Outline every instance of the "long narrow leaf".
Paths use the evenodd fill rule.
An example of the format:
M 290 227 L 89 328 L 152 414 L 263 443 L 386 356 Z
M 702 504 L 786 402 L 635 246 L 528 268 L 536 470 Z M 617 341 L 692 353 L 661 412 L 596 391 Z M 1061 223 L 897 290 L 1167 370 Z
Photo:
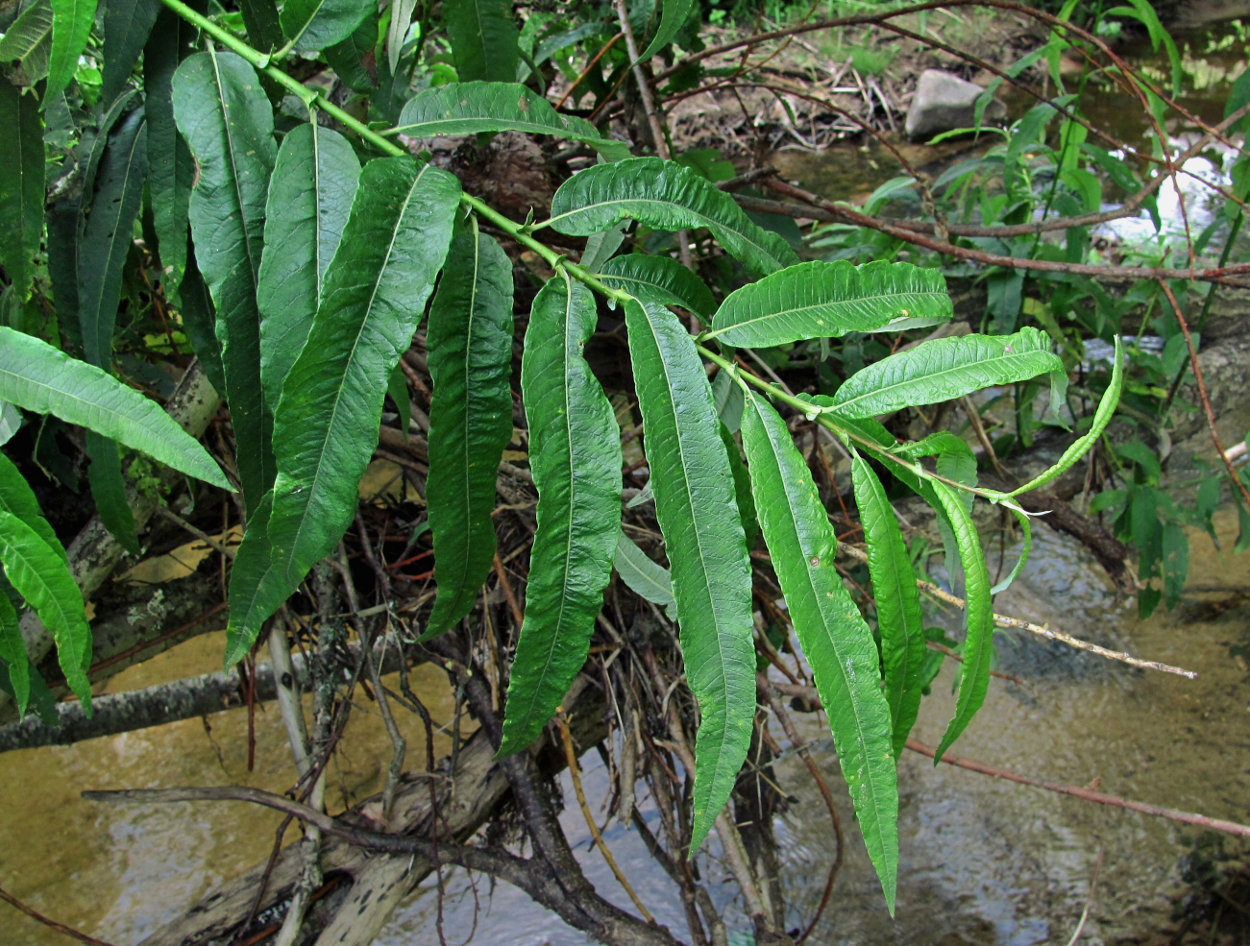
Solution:
M 0 128 L 5 129 L 0 145 L 0 217 L 7 232 L 0 241 L 0 260 L 18 298 L 24 298 L 29 291 L 35 272 L 34 260 L 38 252 L 44 224 L 44 165 L 43 124 L 39 115 L 38 100 L 32 95 L 25 95 L 6 79 L 0 85 Z
M 443 9 L 447 32 L 452 46 L 454 63 L 460 79 L 464 81 L 483 80 L 510 82 L 515 80 L 519 61 L 519 32 L 515 24 L 513 5 L 505 0 L 444 0 Z
M 901 754 L 908 735 L 918 715 L 923 681 L 921 674 L 927 651 L 921 606 L 913 569 L 901 531 L 880 481 L 866 461 L 856 455 L 852 464 L 852 480 L 865 538 L 880 637 L 886 696 L 893 722 L 893 749 L 896 758 Z
M 35 612 L 55 641 L 59 663 L 72 690 L 89 709 L 91 695 L 86 673 L 91 654 L 91 632 L 86 619 L 82 594 L 70 573 L 66 561 L 37 534 L 31 526 L 9 513 L 0 511 L 0 562 L 9 581 Z
M 350 211 L 360 175 L 360 162 L 345 137 L 311 121 L 288 132 L 279 149 L 269 187 L 264 233 L 264 248 L 257 276 L 257 304 L 260 314 L 260 372 L 266 403 L 276 407 L 287 374 L 302 349 L 320 300 L 324 274 L 337 248 Z
M 1010 336 L 973 335 L 935 339 L 876 362 L 853 375 L 835 393 L 833 400 L 837 415 L 853 418 L 868 418 L 903 408 L 953 399 L 988 386 L 1024 380 L 1046 373 L 1063 375 L 1062 360 L 1050 351 L 1050 338 L 1038 329 L 1026 328 Z
M 309 52 L 316 52 L 348 39 L 369 13 L 376 13 L 376 0 L 285 0 L 279 15 L 280 24 L 284 33 L 296 49 Z
M 265 403 L 261 381 L 259 316 L 256 304 L 257 270 L 260 264 L 268 183 L 276 155 L 272 108 L 252 67 L 235 54 L 210 50 L 183 61 L 173 78 L 173 103 L 177 124 L 195 156 L 199 173 L 190 197 L 189 216 L 200 270 L 214 300 L 225 378 L 225 396 L 229 404 L 237 448 L 236 459 L 246 505 L 250 512 L 272 483 L 275 469 L 271 447 L 273 406 Z
M 582 118 L 562 115 L 542 96 L 517 83 L 474 81 L 448 84 L 423 90 L 406 103 L 394 132 L 413 137 L 425 137 L 513 131 L 567 138 L 586 142 L 612 160 L 623 158 L 629 153 L 626 143 L 603 138 L 593 124 Z
M 694 0 L 663 0 L 660 26 L 649 44 L 639 57 L 639 62 L 647 61 L 658 52 L 668 45 L 682 28 L 696 4 Z
M 743 416 L 742 433 L 760 522 L 797 636 L 809 664 L 828 718 L 841 766 L 871 860 L 880 879 L 889 911 L 893 913 L 898 867 L 898 792 L 890 708 L 881 690 L 877 650 L 873 636 L 835 568 L 836 537 L 807 466 L 782 418 L 755 394 L 747 394 Z
M 5 511 L 21 519 L 33 528 L 40 537 L 64 559 L 68 557 L 54 530 L 44 517 L 34 493 L 16 465 L 4 454 L 0 452 L 0 511 Z
M 24 717 L 30 699 L 30 682 L 29 663 L 17 613 L 7 594 L 0 594 L 0 659 L 4 664 L 19 718 Z
M 159 0 L 110 0 L 105 6 L 103 28 L 104 48 L 100 97 L 103 102 L 109 103 L 122 92 L 144 48 L 162 6 Z M 165 42 L 169 37 L 161 37 Z
M 298 585 L 311 566 L 333 549 L 354 517 L 358 485 L 374 449 L 389 374 L 410 342 L 448 249 L 460 188 L 456 177 L 405 156 L 374 159 L 364 169 L 339 249 L 327 270 L 320 305 L 306 344 L 287 377 L 275 422 L 274 442 L 280 473 L 273 490 L 272 509 L 262 530 L 249 528 L 237 554 L 230 585 L 231 612 L 228 630 L 227 667 L 247 653 L 262 624 Z
M 136 449 L 179 471 L 225 489 L 231 489 L 228 481 L 210 455 L 154 402 L 95 367 L 73 359 L 40 340 L 6 327 L 0 327 L 0 399 L 34 412 L 53 414 L 70 423 L 77 424 Z
M 739 347 L 770 347 L 800 340 L 838 337 L 849 332 L 894 331 L 936 324 L 951 319 L 953 306 L 940 270 L 919 268 L 907 263 L 873 262 L 858 266 L 842 260 L 834 262 L 817 261 L 798 264 L 750 284 L 728 295 L 715 314 L 708 337 L 718 337 L 727 344 Z
M 613 409 L 581 353 L 598 320 L 591 292 L 559 272 L 536 297 L 526 337 L 522 368 L 522 389 L 530 436 L 530 463 L 539 496 L 524 619 L 511 672 L 500 755 L 525 749 L 547 722 L 585 661 L 604 590 L 610 579 L 621 514 L 621 455 L 618 428 Z
M 678 305 L 701 316 L 709 315 L 715 307 L 714 298 L 704 282 L 689 269 L 670 257 L 632 253 L 607 260 L 600 268 L 599 273 L 605 285 L 625 290 L 640 300 L 665 305 Z
M 622 531 L 619 535 L 612 565 L 628 587 L 643 598 L 664 608 L 671 618 L 675 616 L 675 600 L 673 596 L 670 570 L 655 562 L 632 540 Z
M 25 7 L 0 39 L 0 61 L 20 63 L 27 83 L 32 86 L 47 76 L 52 34 L 53 16 L 50 0 L 36 0 Z
M 781 237 L 754 224 L 730 197 L 692 169 L 656 158 L 633 158 L 606 165 L 597 165 L 575 175 L 558 189 L 552 201 L 551 217 L 546 223 L 562 233 L 585 236 L 631 218 L 653 228 L 672 230 L 706 227 L 727 251 L 755 273 L 770 273 L 797 262 L 797 256 Z
M 702 719 L 696 740 L 691 854 L 699 848 L 729 796 L 748 749 L 755 704 L 753 629 L 750 600 L 750 568 L 727 455 L 721 439 L 709 384 L 691 338 L 671 312 L 657 305 L 630 300 L 624 305 L 633 369 L 644 427 L 644 447 L 650 467 L 658 520 L 667 545 L 680 631 L 680 642 L 689 685 L 699 704 Z
M 427 330 L 427 360 L 432 383 L 429 430 L 428 519 L 434 542 L 436 599 L 425 636 L 441 634 L 470 611 L 497 551 L 493 515 L 499 461 L 513 431 L 511 389 L 513 282 L 511 261 L 493 238 L 480 234 L 474 218 L 453 239 L 446 266 L 431 308 Z
M 932 482 L 932 488 L 954 535 L 965 576 L 965 600 L 966 638 L 963 646 L 959 688 L 955 713 L 940 742 L 935 757 L 935 764 L 963 731 L 985 700 L 993 657 L 993 618 L 991 584 L 975 523 L 960 497 L 952 488 L 941 482 Z
M 43 98 L 46 103 L 65 89 L 73 79 L 77 70 L 79 57 L 86 46 L 95 17 L 97 5 L 96 0 L 50 0 L 53 13 L 51 47 L 48 67 L 49 71 Z

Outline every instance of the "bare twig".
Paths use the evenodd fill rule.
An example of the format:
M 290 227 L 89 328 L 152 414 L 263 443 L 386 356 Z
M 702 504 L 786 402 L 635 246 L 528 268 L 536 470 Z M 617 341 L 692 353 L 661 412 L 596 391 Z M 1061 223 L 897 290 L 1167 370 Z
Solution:
M 7 892 L 0 888 L 0 899 L 9 904 L 21 912 L 47 927 L 66 936 L 91 946 L 112 946 L 112 944 L 88 935 L 56 921 L 33 909 Z

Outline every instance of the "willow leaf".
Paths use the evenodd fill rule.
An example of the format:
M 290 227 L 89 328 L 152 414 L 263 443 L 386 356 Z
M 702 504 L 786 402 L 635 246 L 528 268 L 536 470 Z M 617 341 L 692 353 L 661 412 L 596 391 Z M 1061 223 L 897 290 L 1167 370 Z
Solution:
M 0 61 L 8 62 L 19 61 L 27 85 L 32 86 L 47 76 L 52 34 L 53 16 L 50 0 L 36 0 L 25 7 L 0 38 Z
M 507 82 L 515 80 L 519 63 L 519 32 L 515 24 L 513 5 L 505 0 L 444 0 L 443 9 L 447 32 L 451 42 L 457 75 L 463 80 L 489 80 Z
M 5 78 L 0 89 L 0 125 L 5 131 L 0 145 L 0 214 L 7 232 L 0 242 L 0 261 L 18 297 L 23 299 L 30 290 L 35 271 L 35 262 L 44 228 L 44 165 L 43 124 L 40 118 L 38 100 L 32 95 L 25 95 Z
M 610 580 L 621 515 L 621 457 L 619 430 L 611 405 L 581 353 L 598 320 L 591 291 L 560 273 L 545 285 L 533 304 L 522 363 L 522 390 L 530 436 L 530 464 L 538 494 L 537 529 L 532 550 L 524 619 L 511 672 L 500 755 L 522 750 L 538 735 L 584 664 L 604 590 Z
M 573 176 L 558 189 L 553 199 L 550 219 L 545 223 L 561 233 L 584 236 L 609 228 L 625 219 L 635 219 L 649 227 L 668 230 L 706 227 L 725 249 L 756 274 L 773 272 L 798 261 L 793 251 L 781 237 L 754 224 L 728 194 L 690 168 L 650 157 L 628 159 L 611 164 L 594 166 Z
M 640 54 L 638 63 L 648 60 L 672 41 L 689 17 L 696 4 L 694 0 L 663 0 L 661 11 L 661 21 L 658 30 L 644 51 Z
M 137 556 L 140 551 L 133 514 L 128 499 L 125 479 L 122 470 L 120 450 L 116 442 L 88 430 L 84 439 L 84 449 L 90 461 L 88 480 L 92 497 L 102 524 L 126 551 Z
M 712 320 L 712 330 L 705 337 L 719 337 L 724 343 L 739 347 L 769 347 L 807 339 L 840 337 L 848 332 L 896 331 L 949 321 L 954 310 L 941 272 L 901 262 L 876 261 L 857 266 L 843 259 L 835 262 L 817 261 L 798 264 L 742 287 L 726 297 Z
M 91 632 L 86 619 L 82 594 L 74 580 L 64 559 L 38 535 L 32 527 L 12 514 L 0 510 L 0 563 L 8 580 L 34 611 L 52 636 L 57 648 L 59 664 L 71 689 L 89 709 L 91 695 L 86 673 L 91 654 Z
M 375 447 L 388 376 L 410 342 L 447 251 L 460 190 L 456 177 L 405 156 L 372 159 L 364 168 L 340 245 L 326 272 L 321 301 L 306 343 L 286 379 L 275 420 L 274 445 L 280 472 L 273 489 L 272 509 L 262 530 L 248 530 L 237 555 L 230 586 L 231 609 L 227 645 L 227 667 L 246 654 L 266 618 L 273 614 L 313 565 L 332 550 L 354 517 L 359 482 Z
M 34 493 L 16 465 L 4 454 L 0 452 L 0 511 L 8 512 L 30 525 L 43 540 L 63 559 L 67 558 L 66 552 L 51 526 L 44 517 Z
M 579 117 L 561 115 L 545 98 L 522 85 L 511 82 L 470 81 L 424 89 L 405 104 L 394 132 L 413 137 L 425 137 L 513 131 L 553 136 L 587 142 L 613 161 L 629 154 L 626 143 L 604 139 L 594 125 Z
M 993 657 L 993 620 L 991 584 L 976 526 L 962 500 L 955 490 L 941 482 L 932 482 L 933 492 L 954 535 L 965 576 L 965 600 L 966 639 L 963 646 L 959 688 L 955 713 L 944 734 L 936 752 L 935 764 L 963 731 L 985 700 Z
M 370 13 L 376 13 L 377 6 L 375 0 L 285 0 L 279 15 L 279 20 L 284 34 L 296 49 L 309 52 L 317 52 L 347 39 Z
M 276 407 L 286 376 L 304 344 L 319 303 L 324 275 L 346 224 L 359 179 L 361 164 L 344 136 L 310 121 L 288 132 L 278 152 L 269 185 L 264 230 L 264 248 L 257 276 L 257 305 L 260 315 L 260 373 L 266 402 Z
M 73 79 L 77 70 L 79 57 L 85 48 L 94 22 L 97 5 L 96 0 L 51 0 L 52 16 L 52 28 L 51 47 L 48 66 L 48 76 L 42 101 L 48 102 L 65 89 Z
M 427 485 L 428 519 L 433 538 L 437 595 L 425 637 L 441 634 L 470 611 L 497 551 L 493 515 L 499 461 L 513 433 L 511 388 L 513 284 L 511 261 L 493 238 L 480 233 L 474 217 L 452 240 L 448 261 L 431 307 L 427 331 L 428 366 L 432 383 L 428 444 L 429 470 Z
M 663 305 L 677 305 L 703 317 L 715 309 L 714 298 L 704 282 L 690 270 L 671 257 L 632 253 L 607 260 L 598 271 L 605 285 L 626 291 L 640 300 Z
M 106 103 L 110 102 L 123 91 L 144 48 L 162 6 L 159 0 L 109 0 L 105 8 L 103 20 L 103 59 L 100 99 Z M 169 37 L 161 37 L 167 42 Z
M 657 518 L 666 543 L 688 683 L 699 704 L 702 719 L 696 739 L 691 854 L 699 848 L 729 796 L 747 752 L 755 707 L 754 658 L 750 593 L 750 567 L 727 454 L 722 442 L 709 384 L 691 337 L 668 309 L 630 299 L 624 306 L 632 363 L 644 428 L 644 447 L 650 468 Z
M 18 615 L 7 594 L 0 594 L 0 657 L 8 676 L 9 683 L 16 706 L 19 719 L 25 716 L 30 697 L 30 665 L 21 633 Z
M 873 636 L 835 568 L 836 537 L 807 467 L 780 415 L 756 395 L 747 394 L 742 433 L 761 525 L 797 636 L 809 664 L 828 718 L 842 769 L 870 857 L 880 879 L 889 911 L 893 913 L 898 867 L 898 794 L 890 708 L 880 688 L 879 658 Z
M 272 450 L 272 405 L 266 405 L 261 382 L 259 316 L 256 303 L 257 270 L 260 265 L 267 191 L 276 154 L 272 108 L 252 67 L 237 55 L 210 50 L 188 58 L 177 68 L 172 85 L 173 105 L 178 126 L 194 155 L 199 173 L 189 201 L 189 215 L 199 267 L 215 304 L 217 336 L 221 344 L 226 390 L 237 447 L 236 459 L 247 509 L 252 511 L 273 480 L 275 468 Z
M 852 480 L 865 540 L 876 608 L 886 697 L 893 721 L 893 750 L 896 758 L 901 754 L 908 735 L 917 717 L 924 683 L 922 671 L 927 652 L 922 612 L 914 573 L 901 530 L 879 479 L 866 461 L 856 455 L 852 464 Z
M 213 459 L 196 440 L 186 433 L 159 405 L 95 367 L 72 358 L 40 340 L 6 327 L 0 327 L 0 399 L 37 413 L 48 413 L 120 442 L 186 474 L 227 490 L 231 486 Z
M 988 386 L 1024 380 L 1046 373 L 1063 375 L 1062 359 L 1051 352 L 1049 336 L 1037 329 L 1026 328 L 1012 335 L 1004 336 L 972 335 L 934 339 L 870 365 L 850 377 L 832 397 L 837 415 L 853 418 L 871 417 L 907 407 L 940 402 L 959 397 Z
M 628 587 L 643 598 L 664 608 L 671 618 L 675 615 L 675 601 L 673 597 L 670 571 L 652 560 L 634 541 L 621 531 L 619 535 L 612 565 Z

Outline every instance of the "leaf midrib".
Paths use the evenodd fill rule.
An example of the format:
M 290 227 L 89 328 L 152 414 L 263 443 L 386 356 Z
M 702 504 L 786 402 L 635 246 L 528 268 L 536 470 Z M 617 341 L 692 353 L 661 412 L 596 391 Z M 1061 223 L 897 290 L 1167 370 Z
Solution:
M 794 316 L 801 316 L 811 312 L 822 310 L 836 310 L 840 307 L 873 303 L 879 301 L 900 301 L 905 297 L 934 297 L 938 299 L 945 298 L 947 294 L 941 291 L 917 290 L 906 290 L 901 292 L 879 293 L 848 299 L 815 302 L 811 304 L 770 312 L 740 321 L 727 324 L 708 333 L 703 337 L 714 338 L 734 329 L 753 327 L 762 322 Z M 886 324 L 899 316 L 892 316 L 881 323 Z

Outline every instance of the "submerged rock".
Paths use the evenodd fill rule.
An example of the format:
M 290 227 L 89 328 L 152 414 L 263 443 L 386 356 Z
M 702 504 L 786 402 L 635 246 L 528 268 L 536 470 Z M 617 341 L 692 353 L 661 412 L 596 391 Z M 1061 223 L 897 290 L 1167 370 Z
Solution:
M 905 122 L 905 130 L 909 139 L 964 127 L 971 127 L 975 122 L 975 102 L 986 90 L 944 70 L 930 69 L 922 73 Z M 983 117 L 984 122 L 1000 121 L 1006 117 L 1006 107 L 996 99 L 987 104 Z

